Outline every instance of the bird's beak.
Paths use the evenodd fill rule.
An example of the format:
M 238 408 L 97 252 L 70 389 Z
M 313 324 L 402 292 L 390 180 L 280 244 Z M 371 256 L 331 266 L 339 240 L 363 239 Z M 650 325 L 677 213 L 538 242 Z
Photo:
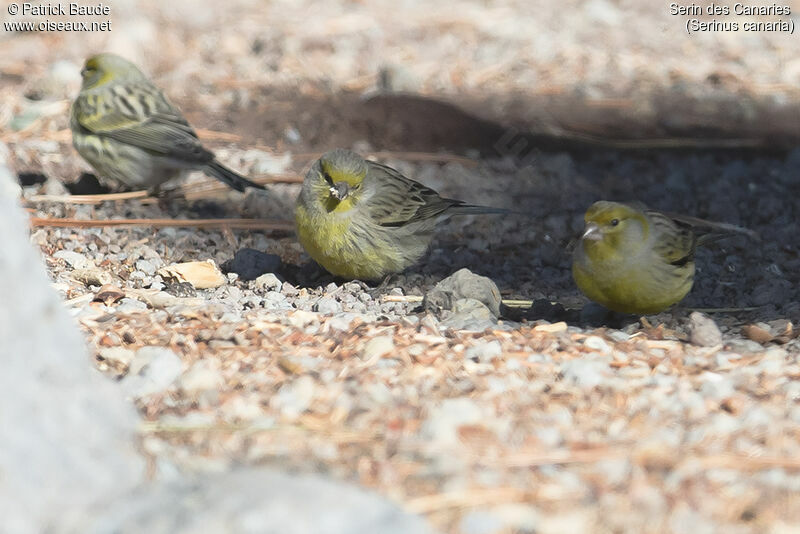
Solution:
M 344 200 L 349 194 L 349 188 L 347 182 L 337 182 L 329 188 L 331 195 L 335 198 L 340 201 Z
M 582 240 L 593 240 L 597 241 L 602 239 L 602 235 L 600 227 L 595 223 L 587 223 L 584 231 L 581 237 Z

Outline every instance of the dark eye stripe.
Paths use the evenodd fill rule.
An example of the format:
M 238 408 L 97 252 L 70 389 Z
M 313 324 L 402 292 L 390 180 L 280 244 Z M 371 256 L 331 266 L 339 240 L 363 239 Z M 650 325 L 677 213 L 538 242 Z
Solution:
M 326 182 L 332 187 L 334 186 L 334 183 L 331 177 L 327 172 L 323 170 L 322 173 L 322 175 Z

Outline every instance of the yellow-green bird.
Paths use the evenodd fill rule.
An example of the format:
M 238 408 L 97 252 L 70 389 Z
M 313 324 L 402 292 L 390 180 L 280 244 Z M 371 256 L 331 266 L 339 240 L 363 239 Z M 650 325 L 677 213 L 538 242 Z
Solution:
M 83 158 L 101 175 L 134 189 L 145 188 L 155 192 L 165 182 L 193 170 L 200 170 L 239 191 L 244 191 L 246 187 L 263 188 L 221 164 L 210 151 L 203 147 L 194 131 L 180 112 L 166 97 L 133 63 L 117 55 L 105 53 L 89 57 L 82 70 L 82 88 L 72 106 L 70 124 L 74 146 Z
M 668 214 L 648 209 L 640 205 L 601 201 L 593 204 L 585 214 L 585 229 L 574 252 L 572 268 L 573 277 L 579 289 L 590 299 L 615 312 L 645 315 L 658 313 L 682 300 L 692 288 L 695 271 L 695 248 L 732 232 L 744 234 L 757 238 L 754 232 L 734 225 L 708 221 L 688 216 Z M 694 231 L 702 228 L 713 233 L 698 236 Z
M 367 160 L 349 150 L 337 149 L 326 153 L 312 165 L 306 176 L 296 205 L 295 218 L 299 241 L 311 257 L 331 274 L 344 278 L 376 281 L 403 270 L 419 261 L 428 249 L 437 222 L 455 214 L 509 213 L 508 210 L 466 204 L 462 201 L 443 198 L 435 191 L 404 176 L 390 167 Z

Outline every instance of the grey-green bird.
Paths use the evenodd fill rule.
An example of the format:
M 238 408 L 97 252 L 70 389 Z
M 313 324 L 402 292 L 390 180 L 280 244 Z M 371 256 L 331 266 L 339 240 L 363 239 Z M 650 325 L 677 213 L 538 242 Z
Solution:
M 104 53 L 89 58 L 81 72 L 83 80 L 81 91 L 72 106 L 70 124 L 74 146 L 84 159 L 101 175 L 134 189 L 145 188 L 155 192 L 165 182 L 194 170 L 200 170 L 239 191 L 244 191 L 246 187 L 264 189 L 218 162 L 213 153 L 203 147 L 194 131 L 180 112 L 166 97 L 133 63 L 117 55 Z
M 585 229 L 575 250 L 572 268 L 573 277 L 580 290 L 590 299 L 613 311 L 635 314 L 656 314 L 682 300 L 693 286 L 695 271 L 695 249 L 732 234 L 742 234 L 757 240 L 759 236 L 753 231 L 727 223 L 715 222 L 684 215 L 672 214 L 651 210 L 640 204 L 629 204 L 605 201 L 597 201 L 585 213 Z
M 390 167 L 366 160 L 351 150 L 337 149 L 325 154 L 313 164 L 306 176 L 297 202 L 295 214 L 298 239 L 312 258 L 332 274 L 350 279 L 379 280 L 390 274 L 397 273 L 416 263 L 425 253 L 432 239 L 436 223 L 452 215 L 460 214 L 509 213 L 508 210 L 467 204 L 458 200 L 443 198 L 435 191 L 404 176 Z

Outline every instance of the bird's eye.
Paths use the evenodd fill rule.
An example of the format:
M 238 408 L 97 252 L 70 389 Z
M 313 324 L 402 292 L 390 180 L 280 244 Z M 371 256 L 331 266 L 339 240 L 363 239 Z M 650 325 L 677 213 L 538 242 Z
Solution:
M 323 171 L 322 174 L 323 178 L 332 188 L 334 185 L 333 181 L 331 177 L 327 172 Z
M 617 226 L 619 224 L 620 220 L 615 218 L 610 221 L 610 225 L 613 226 Z

